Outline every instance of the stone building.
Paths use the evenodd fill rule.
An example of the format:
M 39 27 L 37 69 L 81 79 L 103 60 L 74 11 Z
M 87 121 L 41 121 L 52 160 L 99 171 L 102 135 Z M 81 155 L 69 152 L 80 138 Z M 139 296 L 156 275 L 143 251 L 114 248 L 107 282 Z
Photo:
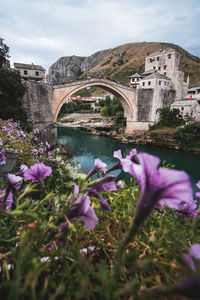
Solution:
M 197 100 L 200 100 L 200 87 L 189 89 L 189 76 L 186 83 L 184 80 L 184 72 L 179 71 L 180 55 L 175 49 L 167 48 L 153 53 L 147 56 L 145 60 L 145 70 L 141 75 L 136 73 L 130 76 L 130 85 L 136 89 L 138 107 L 140 111 L 139 120 L 143 122 L 154 123 L 158 121 L 159 116 L 156 112 L 158 108 L 170 107 L 179 109 L 181 114 L 185 118 L 191 118 L 196 120 L 200 120 L 199 110 L 200 106 Z M 188 102 L 187 99 L 194 100 L 193 102 Z
M 140 75 L 136 73 L 130 76 L 131 82 L 130 81 L 131 86 L 135 87 L 144 88 L 161 88 L 174 90 L 176 92 L 176 96 L 175 100 L 181 100 L 186 96 L 189 85 L 189 77 L 187 81 L 188 82 L 184 82 L 184 72 L 180 71 L 179 68 L 180 58 L 180 54 L 175 50 L 171 48 L 165 48 L 167 49 L 162 49 L 147 56 L 145 60 L 145 71 Z
M 14 69 L 20 73 L 22 79 L 27 80 L 41 81 L 44 82 L 45 80 L 45 69 L 40 65 L 28 64 L 18 63 L 14 63 Z
M 199 122 L 200 120 L 200 87 L 194 87 L 189 89 L 188 90 L 187 94 L 182 100 L 178 101 L 175 101 L 171 106 L 171 108 L 174 108 L 179 109 L 180 113 L 184 119 L 188 119 L 193 120 Z

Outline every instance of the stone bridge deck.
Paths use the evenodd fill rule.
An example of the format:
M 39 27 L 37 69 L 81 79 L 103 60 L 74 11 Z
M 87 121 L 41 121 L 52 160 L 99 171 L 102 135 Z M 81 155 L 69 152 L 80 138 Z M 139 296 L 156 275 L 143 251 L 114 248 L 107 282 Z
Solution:
M 92 78 L 88 79 L 64 82 L 63 83 L 53 84 L 53 87 L 54 89 L 61 88 L 64 86 L 73 86 L 89 84 L 100 83 L 108 84 L 119 88 L 123 88 L 133 92 L 134 90 L 135 92 L 135 88 L 123 84 L 118 82 L 102 78 Z

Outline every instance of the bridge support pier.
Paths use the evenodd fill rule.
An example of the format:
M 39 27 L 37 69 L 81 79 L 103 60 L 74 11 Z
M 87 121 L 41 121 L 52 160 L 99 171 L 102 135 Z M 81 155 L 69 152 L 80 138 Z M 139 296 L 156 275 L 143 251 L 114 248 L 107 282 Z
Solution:
M 133 132 L 134 131 L 145 131 L 149 130 L 149 122 L 143 122 L 133 121 L 127 120 L 126 127 L 126 132 L 129 133 Z

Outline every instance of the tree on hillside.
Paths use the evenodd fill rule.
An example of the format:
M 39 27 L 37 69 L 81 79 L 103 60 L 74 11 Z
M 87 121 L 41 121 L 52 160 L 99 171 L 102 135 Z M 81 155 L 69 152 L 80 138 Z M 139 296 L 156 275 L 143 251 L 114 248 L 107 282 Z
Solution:
M 12 118 L 15 120 L 20 120 L 25 127 L 27 125 L 26 120 L 26 116 L 22 108 L 22 103 L 21 105 L 22 98 L 25 92 L 25 87 L 21 82 L 21 78 L 19 73 L 13 70 L 4 68 L 4 64 L 9 56 L 9 47 L 4 43 L 2 38 L 0 38 L 0 108 L 1 106 L 0 114 L 0 118 L 5 120 L 6 119 Z

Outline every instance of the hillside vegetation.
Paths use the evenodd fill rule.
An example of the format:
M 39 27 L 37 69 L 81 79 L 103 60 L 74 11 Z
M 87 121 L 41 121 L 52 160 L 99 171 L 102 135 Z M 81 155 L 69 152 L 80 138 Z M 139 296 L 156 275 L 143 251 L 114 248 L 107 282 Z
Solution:
M 160 49 L 173 48 L 177 50 L 181 55 L 180 66 L 180 70 L 185 73 L 185 79 L 190 74 L 190 86 L 196 86 L 200 85 L 200 58 L 193 55 L 177 45 L 168 43 L 152 42 L 138 42 L 136 43 L 131 43 L 122 45 L 115 48 L 101 51 L 95 53 L 89 57 L 62 57 L 50 67 L 48 76 L 49 80 L 54 81 L 74 80 L 76 79 L 85 78 L 90 75 L 95 76 L 99 75 L 124 83 L 129 83 L 129 76 L 136 72 L 141 73 L 144 71 L 144 65 L 146 56 Z

